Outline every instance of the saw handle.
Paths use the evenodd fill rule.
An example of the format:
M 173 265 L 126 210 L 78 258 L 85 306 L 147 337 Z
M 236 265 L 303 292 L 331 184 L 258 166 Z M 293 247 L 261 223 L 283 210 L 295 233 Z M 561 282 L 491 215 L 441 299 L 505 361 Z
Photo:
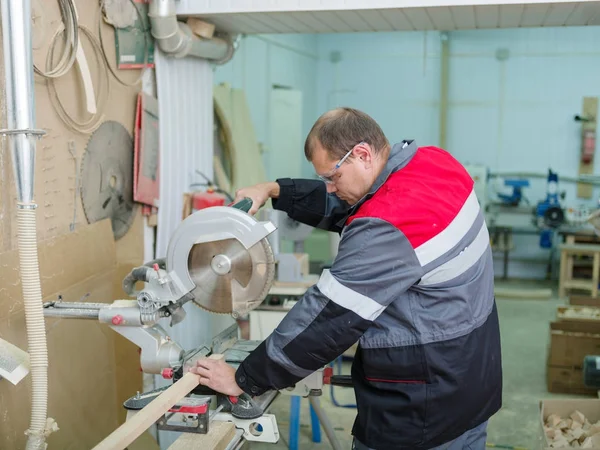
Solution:
M 254 201 L 250 198 L 246 197 L 237 203 L 229 205 L 232 207 L 243 211 L 247 213 L 249 212 L 252 207 Z

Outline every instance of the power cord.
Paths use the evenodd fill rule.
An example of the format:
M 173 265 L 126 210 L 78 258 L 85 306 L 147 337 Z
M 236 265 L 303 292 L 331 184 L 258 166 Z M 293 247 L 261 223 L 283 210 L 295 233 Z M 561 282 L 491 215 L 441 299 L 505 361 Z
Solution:
M 51 102 L 55 110 L 61 119 L 67 126 L 70 130 L 83 134 L 89 134 L 95 131 L 101 124 L 105 116 L 103 112 L 107 102 L 110 92 L 110 80 L 107 68 L 103 58 L 99 41 L 89 29 L 82 25 L 78 25 L 79 31 L 83 32 L 89 40 L 99 65 L 104 67 L 104 77 L 105 93 L 99 92 L 96 100 L 98 104 L 97 111 L 90 119 L 84 122 L 78 122 L 67 112 L 58 94 L 53 77 L 47 80 L 47 84 Z M 58 38 L 65 30 L 64 25 L 61 25 L 52 39 L 46 62 L 46 68 L 51 66 Z
M 59 30 L 66 30 L 65 45 L 62 56 L 54 68 L 47 66 L 45 72 L 43 71 L 34 64 L 34 72 L 47 79 L 59 78 L 66 74 L 73 66 L 76 59 L 76 55 L 79 42 L 79 34 L 77 14 L 73 0 L 58 0 L 59 5 L 63 22 Z
M 207 181 L 204 183 L 194 183 L 190 184 L 190 187 L 200 186 L 209 188 L 218 193 L 224 194 L 228 199 L 229 202 L 233 202 L 234 200 L 230 193 L 222 189 L 211 180 L 202 172 L 199 170 L 194 171 L 199 175 Z

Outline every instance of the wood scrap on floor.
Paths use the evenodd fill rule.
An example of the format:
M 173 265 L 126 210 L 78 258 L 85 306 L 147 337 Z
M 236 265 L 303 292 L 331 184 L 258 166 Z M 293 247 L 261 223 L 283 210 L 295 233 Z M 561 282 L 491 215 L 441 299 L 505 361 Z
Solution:
M 596 321 L 596 322 L 600 320 L 600 308 L 591 307 L 569 306 L 558 306 L 557 309 L 557 318 L 564 320 L 583 320 Z
M 579 411 L 576 410 L 571 413 L 569 417 L 561 417 L 556 414 L 549 415 L 544 424 L 545 435 L 550 443 L 550 448 L 595 448 L 600 446 L 600 421 L 593 424 Z

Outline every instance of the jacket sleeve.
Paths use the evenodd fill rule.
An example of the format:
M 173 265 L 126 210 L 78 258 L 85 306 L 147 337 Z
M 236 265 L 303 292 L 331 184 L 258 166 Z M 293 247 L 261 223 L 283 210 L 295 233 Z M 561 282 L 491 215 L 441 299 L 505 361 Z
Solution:
M 325 183 L 319 180 L 285 178 L 276 180 L 280 187 L 280 198 L 272 200 L 273 208 L 287 213 L 290 218 L 311 226 L 329 231 L 337 232 L 341 231 L 341 227 L 336 224 L 345 217 L 350 207 L 336 196 L 327 192 Z
M 383 220 L 368 218 L 357 218 L 343 230 L 338 254 L 330 270 L 324 271 L 317 285 L 311 287 L 289 312 L 273 333 L 252 352 L 236 370 L 236 380 L 241 389 L 251 395 L 259 395 L 268 390 L 276 390 L 289 387 L 334 360 L 358 340 L 389 304 L 421 278 L 423 270 L 409 241 L 396 227 Z

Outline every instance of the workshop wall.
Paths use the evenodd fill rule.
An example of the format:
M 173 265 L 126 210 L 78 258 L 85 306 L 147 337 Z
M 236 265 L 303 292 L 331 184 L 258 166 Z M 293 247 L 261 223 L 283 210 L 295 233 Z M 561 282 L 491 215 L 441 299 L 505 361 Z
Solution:
M 595 75 L 600 68 L 600 54 L 594 44 L 600 39 L 600 27 L 481 30 L 450 32 L 449 99 L 447 149 L 464 163 L 487 165 L 491 171 L 522 171 L 544 173 L 551 168 L 561 176 L 577 176 L 581 126 L 572 119 L 581 112 L 583 96 L 600 96 L 600 88 Z M 439 145 L 440 32 L 401 32 L 319 35 L 318 111 L 342 105 L 349 105 L 364 110 L 378 120 L 391 141 L 414 137 L 422 145 Z M 515 261 L 509 268 L 510 275 L 537 278 L 545 275 L 548 251 L 539 248 L 537 236 L 519 236 L 515 238 L 516 251 L 510 255 Z M 566 191 L 566 203 L 573 206 L 582 203 L 596 204 L 600 193 L 596 188 L 590 201 L 576 199 L 576 185 L 562 181 L 558 189 Z M 524 192 L 533 205 L 546 196 L 546 180 L 538 179 Z M 517 263 L 517 258 L 525 256 L 538 259 L 541 264 Z M 600 158 L 596 158 L 595 166 L 600 168 Z
M 317 105 L 317 35 L 257 35 L 247 36 L 242 39 L 234 57 L 230 62 L 215 69 L 214 76 L 214 84 L 227 83 L 236 88 L 242 88 L 245 92 L 257 138 L 267 151 L 271 150 L 269 129 L 270 117 L 270 92 L 273 85 L 281 85 L 301 91 L 303 98 L 303 116 L 302 127 L 303 135 L 307 134 L 318 116 Z M 263 159 L 267 175 L 271 178 L 286 176 L 286 167 L 271 167 L 267 155 L 263 154 Z M 313 174 L 312 168 L 303 156 L 303 149 L 298 148 L 301 158 L 302 172 L 309 176 Z
M 51 102 L 46 79 L 35 76 L 36 126 L 48 132 L 37 144 L 35 190 L 42 292 L 45 301 L 54 300 L 61 294 L 65 301 L 111 302 L 122 295 L 121 280 L 131 267 L 142 262 L 142 220 L 139 209 L 127 234 L 115 243 L 109 219 L 88 225 L 77 190 L 78 172 L 90 134 L 77 133 L 64 125 Z M 46 323 L 49 355 L 49 417 L 56 419 L 60 430 L 49 437 L 50 447 L 67 449 L 90 448 L 124 420 L 123 400 L 141 389 L 138 349 L 106 326 L 87 321 L 47 319 Z M 4 139 L 0 151 L 0 312 L 0 337 L 26 350 L 27 340 L 19 273 L 17 245 L 16 201 L 10 152 Z M 102 56 L 94 51 L 87 36 L 81 31 L 80 36 L 99 105 L 105 103 L 102 120 L 117 120 L 132 134 L 137 93 L 142 86 L 126 87 L 118 83 L 103 67 Z M 26 377 L 16 388 L 5 380 L 0 381 L 0 398 L 5 411 L 0 424 L 0 449 L 24 448 L 30 412 L 30 378 Z M 61 23 L 58 2 L 44 2 L 32 1 L 34 62 L 44 70 L 51 39 Z M 83 88 L 75 66 L 69 73 L 55 82 L 58 94 L 66 109 L 81 121 L 85 120 Z M 98 2 L 77 1 L 79 23 L 98 39 Z M 103 25 L 103 38 L 109 62 L 115 61 L 113 28 Z M 0 79 L 1 127 L 6 128 L 4 73 L 2 66 Z M 139 76 L 139 70 L 118 74 L 130 83 Z M 75 157 L 68 150 L 72 140 Z

